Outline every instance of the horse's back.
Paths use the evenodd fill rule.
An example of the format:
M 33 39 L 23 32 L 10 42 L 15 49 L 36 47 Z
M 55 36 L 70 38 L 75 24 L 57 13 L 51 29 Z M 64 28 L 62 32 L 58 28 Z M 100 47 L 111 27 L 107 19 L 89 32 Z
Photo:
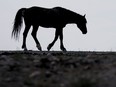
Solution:
M 38 7 L 30 7 L 32 8 L 28 8 L 25 13 L 25 18 L 27 18 L 29 20 L 34 21 L 38 21 L 36 20 L 41 21 L 45 19 L 49 17 L 48 16 L 51 12 L 49 11 L 52 11 L 46 8 Z
M 32 15 L 37 15 L 40 14 L 38 15 L 43 14 L 47 11 L 49 10 L 47 8 L 37 7 L 30 7 L 32 8 L 28 8 L 26 12 L 31 15 L 34 14 Z
M 45 13 L 46 16 L 50 14 L 50 15 L 54 14 L 57 15 L 55 14 L 59 15 L 62 14 L 60 15 L 65 14 L 67 15 L 67 12 L 69 15 L 72 11 L 69 10 L 62 7 L 57 7 L 49 8 L 37 7 L 35 6 L 27 9 L 29 13 L 30 11 L 30 14 L 35 14 L 40 15 L 40 14 L 44 15 Z
M 33 26 L 33 24 L 37 24 L 43 27 L 54 27 L 58 26 L 59 22 L 61 22 L 62 18 L 61 19 L 57 11 L 53 10 L 52 8 L 48 8 L 36 7 L 31 7 L 30 9 L 29 7 L 25 13 L 25 20 L 26 20 L 32 24 Z

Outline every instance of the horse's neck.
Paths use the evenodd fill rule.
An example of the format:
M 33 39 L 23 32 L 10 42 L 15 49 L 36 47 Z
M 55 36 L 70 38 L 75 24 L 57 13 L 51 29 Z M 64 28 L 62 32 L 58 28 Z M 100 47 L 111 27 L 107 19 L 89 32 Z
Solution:
M 76 23 L 80 21 L 82 16 L 81 15 L 74 12 L 72 12 L 72 14 L 71 12 L 69 16 L 68 19 L 69 17 L 69 22 L 72 23 Z

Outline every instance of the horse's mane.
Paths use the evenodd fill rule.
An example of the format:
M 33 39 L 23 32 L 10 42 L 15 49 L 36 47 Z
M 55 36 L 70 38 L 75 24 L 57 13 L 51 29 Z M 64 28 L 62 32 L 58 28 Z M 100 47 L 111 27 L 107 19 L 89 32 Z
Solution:
M 67 13 L 67 15 L 72 13 L 74 15 L 83 16 L 75 12 L 65 8 L 61 7 L 57 6 L 59 7 L 55 7 L 51 9 L 56 10 L 61 10 L 59 11 Z

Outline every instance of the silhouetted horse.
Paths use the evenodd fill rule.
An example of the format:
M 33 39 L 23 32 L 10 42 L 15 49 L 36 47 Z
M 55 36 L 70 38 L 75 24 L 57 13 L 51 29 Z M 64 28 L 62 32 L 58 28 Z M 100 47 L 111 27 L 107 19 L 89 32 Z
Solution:
M 48 28 L 54 28 L 56 29 L 55 36 L 55 37 L 52 43 L 49 44 L 47 48 L 48 50 L 49 51 L 54 44 L 58 38 L 59 36 L 60 40 L 60 47 L 62 51 L 66 51 L 66 50 L 63 44 L 63 28 L 67 25 L 65 24 L 73 23 L 77 24 L 78 28 L 82 31 L 83 34 L 86 34 L 87 32 L 86 24 L 87 22 L 85 18 L 85 15 L 83 16 L 67 9 L 60 7 L 55 7 L 51 9 L 44 8 L 38 7 L 32 7 L 30 8 L 23 8 L 19 9 L 17 13 L 15 18 L 14 23 L 12 34 L 12 36 L 16 39 L 18 39 L 22 25 L 23 19 L 24 18 L 25 25 L 25 29 L 23 35 L 23 43 L 22 48 L 25 50 L 27 50 L 26 43 L 26 38 L 29 30 L 32 25 L 33 27 L 32 36 L 34 39 L 36 43 L 37 47 L 40 51 L 42 50 L 40 45 L 39 41 L 38 41 L 36 36 L 39 25 L 40 26 Z

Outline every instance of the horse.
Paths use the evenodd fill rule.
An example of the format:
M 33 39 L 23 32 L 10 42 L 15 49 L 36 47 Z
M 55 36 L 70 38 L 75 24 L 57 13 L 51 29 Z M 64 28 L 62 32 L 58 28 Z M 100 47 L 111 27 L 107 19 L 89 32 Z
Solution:
M 53 41 L 48 45 L 47 50 L 50 51 L 50 50 L 57 40 L 59 37 L 60 41 L 60 49 L 63 51 L 67 51 L 65 47 L 64 48 L 63 39 L 63 28 L 68 24 L 72 24 L 72 23 L 76 24 L 79 29 L 80 29 L 83 34 L 86 34 L 87 32 L 87 26 L 86 28 L 87 21 L 85 17 L 85 14 L 84 16 L 70 10 L 62 7 L 45 8 L 41 7 L 33 6 L 34 7 L 26 8 L 22 8 L 18 10 L 15 17 L 14 22 L 12 33 L 12 37 L 17 40 L 19 37 L 20 32 L 22 27 L 23 19 L 25 24 L 25 29 L 23 33 L 23 39 L 22 50 L 23 48 L 26 52 L 27 51 L 26 42 L 26 38 L 29 30 L 32 25 L 33 29 L 31 34 L 36 44 L 36 46 L 38 49 L 38 50 L 42 51 L 41 45 L 40 44 L 36 36 L 37 35 L 37 31 L 39 26 L 47 28 L 53 28 L 57 29 L 55 31 L 55 37 Z

